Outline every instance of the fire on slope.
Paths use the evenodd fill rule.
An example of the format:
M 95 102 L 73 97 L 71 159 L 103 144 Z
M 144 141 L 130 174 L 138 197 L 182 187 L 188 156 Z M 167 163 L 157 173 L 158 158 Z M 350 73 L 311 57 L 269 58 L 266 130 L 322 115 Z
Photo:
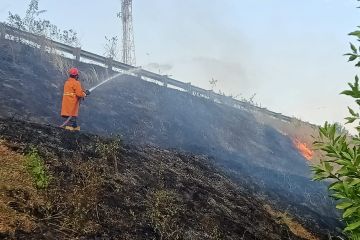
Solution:
M 312 160 L 314 154 L 312 150 L 310 149 L 306 143 L 304 143 L 297 139 L 294 139 L 293 142 L 295 146 L 303 156 L 305 158 L 310 161 L 311 160 Z

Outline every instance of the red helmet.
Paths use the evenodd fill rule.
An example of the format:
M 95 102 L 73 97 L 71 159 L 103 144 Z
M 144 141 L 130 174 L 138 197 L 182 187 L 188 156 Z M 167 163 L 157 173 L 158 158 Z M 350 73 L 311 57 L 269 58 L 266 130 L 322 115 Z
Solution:
M 77 68 L 72 68 L 69 70 L 69 74 L 74 76 L 79 75 L 79 72 Z

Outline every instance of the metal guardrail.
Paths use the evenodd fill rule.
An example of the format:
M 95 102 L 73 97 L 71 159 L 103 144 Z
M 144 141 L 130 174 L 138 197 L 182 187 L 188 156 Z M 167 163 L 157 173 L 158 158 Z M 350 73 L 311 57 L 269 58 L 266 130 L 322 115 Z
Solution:
M 21 30 L 2 23 L 0 23 L 0 37 L 3 38 L 7 36 L 11 36 L 25 40 L 36 44 L 41 47 L 50 46 L 54 49 L 74 56 L 75 60 L 80 61 L 82 59 L 86 59 L 106 66 L 111 69 L 114 68 L 126 71 L 137 68 L 136 67 L 99 55 L 74 47 L 43 37 L 45 36 L 38 35 Z M 280 113 L 273 112 L 265 108 L 260 108 L 249 103 L 216 93 L 211 90 L 207 90 L 191 85 L 191 83 L 186 83 L 176 80 L 165 75 L 160 75 L 143 69 L 139 69 L 134 74 L 140 77 L 154 80 L 162 83 L 166 87 L 169 85 L 183 90 L 193 95 L 206 98 L 218 103 L 219 103 L 233 107 L 247 110 L 256 111 L 285 121 L 290 122 L 292 118 L 287 116 L 285 116 Z

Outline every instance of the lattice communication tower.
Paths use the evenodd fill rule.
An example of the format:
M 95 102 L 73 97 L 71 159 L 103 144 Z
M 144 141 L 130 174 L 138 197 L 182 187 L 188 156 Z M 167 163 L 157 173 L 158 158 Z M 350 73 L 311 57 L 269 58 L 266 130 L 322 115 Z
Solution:
M 122 54 L 122 62 L 133 66 L 136 64 L 135 49 L 134 37 L 133 28 L 132 5 L 132 0 L 122 0 L 121 3 L 121 11 L 118 15 L 118 17 L 120 17 L 122 21 Z

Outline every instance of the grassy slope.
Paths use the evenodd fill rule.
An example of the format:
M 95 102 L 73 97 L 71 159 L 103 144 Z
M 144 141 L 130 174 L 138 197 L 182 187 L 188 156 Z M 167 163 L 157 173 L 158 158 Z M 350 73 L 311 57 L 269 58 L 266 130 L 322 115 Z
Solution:
M 28 210 L 35 206 L 42 205 L 44 204 L 44 200 L 37 192 L 36 188 L 33 186 L 31 176 L 26 170 L 24 156 L 8 149 L 5 145 L 5 141 L 0 141 L 0 220 L 0 233 L 14 233 L 17 228 L 22 229 L 25 231 L 30 231 L 34 228 L 36 224 Z M 19 211 L 20 209 L 24 209 L 24 211 Z
M 77 237 L 115 239 L 265 239 L 300 239 L 288 228 L 277 214 L 264 207 L 264 203 L 257 200 L 241 187 L 237 186 L 207 163 L 208 160 L 201 157 L 149 147 L 142 148 L 126 146 L 115 140 L 99 138 L 93 135 L 69 133 L 63 130 L 17 121 L 0 120 L 0 159 L 3 166 L 0 177 L 1 188 L 0 203 L 0 236 L 5 238 L 48 239 L 72 239 Z M 36 146 L 45 162 L 47 170 L 53 177 L 50 186 L 45 190 L 38 190 L 33 187 L 31 177 L 24 167 L 25 158 L 22 153 L 27 152 L 31 146 Z M 297 231 L 307 239 L 317 239 L 307 232 Z
M 131 140 L 135 143 L 155 144 L 168 148 L 174 148 L 211 156 L 225 170 L 229 170 L 241 184 L 254 188 L 254 192 L 263 192 L 280 203 L 277 209 L 286 209 L 297 214 L 298 218 L 304 220 L 307 226 L 314 229 L 322 228 L 325 233 L 339 225 L 324 186 L 311 182 L 305 177 L 297 177 L 309 174 L 308 165 L 293 146 L 290 138 L 307 135 L 309 128 L 299 128 L 297 122 L 288 124 L 275 119 L 256 118 L 257 122 L 252 114 L 210 102 L 175 90 L 167 89 L 133 78 L 128 78 L 124 81 L 115 81 L 97 90 L 82 106 L 80 121 L 84 130 L 100 133 L 121 133 L 126 140 Z M 59 124 L 60 120 L 58 114 L 61 97 L 61 88 L 65 77 L 53 66 L 62 63 L 64 59 L 50 57 L 20 44 L 5 44 L 0 49 L 0 86 L 0 100 L 3 104 L 0 109 L 0 116 L 13 116 L 43 123 Z M 94 70 L 92 65 L 81 63 L 82 78 L 93 82 L 95 78 L 90 76 Z M 103 68 L 95 67 L 100 79 L 107 75 Z M 95 84 L 87 82 L 90 86 Z

